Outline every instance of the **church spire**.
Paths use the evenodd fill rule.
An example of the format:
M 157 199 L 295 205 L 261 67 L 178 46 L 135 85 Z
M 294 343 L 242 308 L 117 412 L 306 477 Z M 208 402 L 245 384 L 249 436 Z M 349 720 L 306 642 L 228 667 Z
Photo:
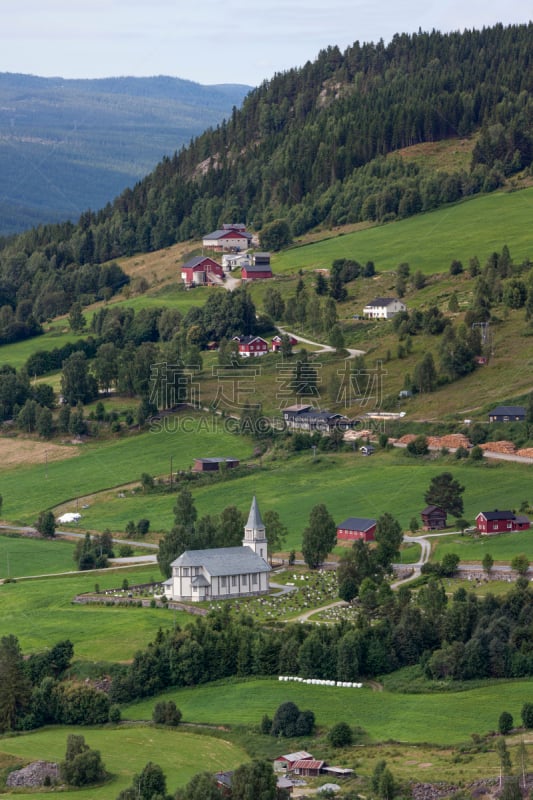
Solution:
M 243 546 L 251 548 L 256 554 L 260 556 L 266 561 L 267 557 L 267 543 L 265 526 L 260 513 L 256 498 L 254 495 L 252 502 L 247 522 L 244 529 L 244 537 L 242 541 Z
M 264 530 L 264 525 L 259 509 L 255 494 L 253 498 L 246 526 L 246 528 L 255 529 L 261 528 Z

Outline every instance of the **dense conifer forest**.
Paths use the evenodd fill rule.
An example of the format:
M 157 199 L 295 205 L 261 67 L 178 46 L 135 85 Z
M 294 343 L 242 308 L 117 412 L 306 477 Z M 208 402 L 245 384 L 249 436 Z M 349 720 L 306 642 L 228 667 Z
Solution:
M 533 25 L 522 25 L 443 34 L 438 32 L 396 35 L 390 43 L 354 44 L 343 53 L 335 46 L 322 51 L 313 63 L 277 75 L 249 94 L 240 110 L 235 109 L 230 119 L 193 140 L 189 146 L 164 159 L 152 173 L 99 212 L 84 212 L 78 223 L 43 226 L 12 240 L 3 240 L 1 264 L 4 284 L 16 253 L 21 270 L 32 254 L 40 253 L 39 269 L 45 272 L 66 265 L 100 263 L 125 254 L 154 250 L 216 229 L 223 221 L 239 219 L 258 230 L 274 219 L 287 218 L 294 236 L 321 224 L 333 226 L 363 220 L 387 220 L 407 216 L 482 191 L 495 190 L 510 174 L 530 167 L 533 157 L 532 104 L 533 70 L 530 57 Z M 470 169 L 447 174 L 388 155 L 411 144 L 477 135 Z

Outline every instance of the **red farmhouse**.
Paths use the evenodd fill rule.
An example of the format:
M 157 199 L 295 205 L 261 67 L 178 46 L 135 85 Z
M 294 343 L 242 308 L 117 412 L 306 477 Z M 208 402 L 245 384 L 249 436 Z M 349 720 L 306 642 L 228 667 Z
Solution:
M 376 519 L 358 518 L 349 517 L 337 526 L 337 540 L 352 541 L 357 539 L 361 539 L 366 542 L 373 541 L 375 537 Z
M 215 261 L 208 257 L 198 256 L 189 260 L 182 266 L 181 277 L 184 283 L 188 286 L 222 284 L 224 277 L 224 273 L 222 267 Z
M 529 518 L 523 515 L 516 515 L 511 511 L 501 511 L 495 510 L 491 512 L 480 512 L 476 517 L 476 523 L 478 530 L 481 534 L 488 534 L 526 530 L 530 528 L 530 522 Z
M 239 354 L 242 357 L 253 357 L 262 356 L 268 353 L 268 344 L 265 340 L 258 336 L 248 335 L 250 336 L 239 336 L 233 337 L 233 341 L 238 342 Z
M 277 335 L 272 338 L 272 345 L 271 343 L 272 352 L 279 352 L 281 349 L 282 337 L 279 335 Z M 294 347 L 298 342 L 296 338 L 288 334 L 288 340 L 289 338 L 290 345 Z

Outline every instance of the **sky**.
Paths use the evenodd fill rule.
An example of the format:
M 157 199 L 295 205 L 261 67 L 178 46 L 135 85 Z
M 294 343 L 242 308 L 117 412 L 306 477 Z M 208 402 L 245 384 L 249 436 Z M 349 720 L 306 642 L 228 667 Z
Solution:
M 321 49 L 334 44 L 342 50 L 354 42 L 389 41 L 395 33 L 438 30 L 445 31 L 479 28 L 500 22 L 504 24 L 528 22 L 533 16 L 531 0 L 424 0 L 245 0 L 72 0 L 11 0 L 3 5 L 0 21 L 0 72 L 19 72 L 49 77 L 80 78 L 168 75 L 204 84 L 237 83 L 255 86 L 277 73 L 313 61 Z

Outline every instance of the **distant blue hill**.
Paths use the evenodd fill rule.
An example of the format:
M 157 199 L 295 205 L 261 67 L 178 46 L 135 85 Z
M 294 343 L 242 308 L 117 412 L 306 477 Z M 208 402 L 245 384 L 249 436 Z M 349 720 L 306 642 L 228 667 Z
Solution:
M 234 106 L 239 107 L 252 87 L 236 84 L 206 86 L 190 81 L 164 76 L 143 78 L 127 77 L 81 80 L 46 78 L 20 74 L 0 73 L 0 234 L 17 232 L 36 224 L 67 219 L 76 220 L 84 210 L 102 208 L 126 188 L 145 176 L 166 155 L 170 155 L 208 128 L 229 117 Z

